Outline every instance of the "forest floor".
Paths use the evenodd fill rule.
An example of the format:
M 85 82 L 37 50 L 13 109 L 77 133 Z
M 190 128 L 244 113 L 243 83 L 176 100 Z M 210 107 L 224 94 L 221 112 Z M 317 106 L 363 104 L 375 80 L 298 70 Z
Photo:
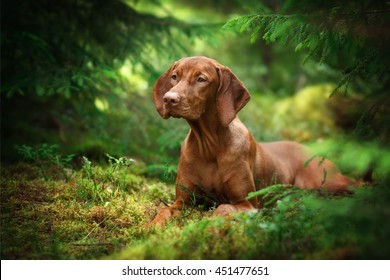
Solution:
M 174 186 L 136 173 L 136 169 L 107 165 L 93 165 L 89 162 L 79 169 L 62 169 L 55 165 L 42 168 L 30 163 L 3 165 L 1 169 L 1 259 L 8 259 L 351 259 L 386 258 L 390 256 L 388 246 L 383 246 L 388 240 L 390 226 L 383 224 L 390 219 L 389 192 L 386 188 L 363 187 L 351 196 L 332 196 L 324 192 L 310 192 L 283 185 L 274 185 L 263 190 L 262 195 L 266 206 L 263 210 L 239 214 L 230 219 L 212 218 L 212 209 L 204 209 L 200 206 L 185 209 L 180 217 L 175 218 L 163 229 L 147 227 L 159 208 L 172 201 L 174 196 Z

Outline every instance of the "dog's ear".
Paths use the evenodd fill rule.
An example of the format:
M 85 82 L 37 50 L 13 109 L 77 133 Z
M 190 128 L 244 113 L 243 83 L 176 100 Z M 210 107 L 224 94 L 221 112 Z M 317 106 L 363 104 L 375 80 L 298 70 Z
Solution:
M 168 92 L 172 87 L 170 80 L 171 80 L 171 73 L 176 64 L 175 62 L 164 74 L 160 76 L 158 80 L 156 82 L 153 88 L 153 98 L 154 104 L 158 113 L 159 113 L 161 117 L 165 119 L 169 118 L 169 114 L 168 116 L 164 114 L 163 109 L 163 98 L 166 92 Z
M 232 73 L 230 69 L 224 66 L 221 66 L 217 69 L 220 80 L 220 83 L 217 94 L 217 111 L 220 121 L 223 126 L 227 126 L 235 118 L 237 114 L 246 104 L 250 100 L 250 95 L 248 91 L 240 80 Z

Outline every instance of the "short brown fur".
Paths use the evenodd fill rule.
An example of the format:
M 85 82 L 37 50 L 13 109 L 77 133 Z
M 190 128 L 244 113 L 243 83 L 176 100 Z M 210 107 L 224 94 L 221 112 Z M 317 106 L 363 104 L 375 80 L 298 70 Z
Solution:
M 201 192 L 221 199 L 219 205 L 215 211 L 215 215 L 224 216 L 234 212 L 254 209 L 259 206 L 257 199 L 246 200 L 248 193 L 253 192 L 266 186 L 278 183 L 283 184 L 290 184 L 304 189 L 323 188 L 333 192 L 341 192 L 348 191 L 350 186 L 357 183 L 342 175 L 331 161 L 315 158 L 306 165 L 304 164 L 311 156 L 303 145 L 294 142 L 286 141 L 263 143 L 257 143 L 250 132 L 237 116 L 238 111 L 242 109 L 250 99 L 250 94 L 241 81 L 225 66 L 212 59 L 205 57 L 189 57 L 180 60 L 158 79 L 153 89 L 155 106 L 159 114 L 164 118 L 174 117 L 186 119 L 191 129 L 182 145 L 176 183 L 176 198 L 173 205 L 161 209 L 151 223 L 155 225 L 163 225 L 170 217 L 178 215 L 184 206 L 191 202 L 191 192 Z

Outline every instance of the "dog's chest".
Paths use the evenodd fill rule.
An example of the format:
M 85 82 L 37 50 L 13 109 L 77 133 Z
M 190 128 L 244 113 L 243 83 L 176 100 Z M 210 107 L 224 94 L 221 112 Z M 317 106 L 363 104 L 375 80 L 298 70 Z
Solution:
M 196 182 L 194 182 L 198 187 L 203 189 L 204 192 L 209 194 L 214 193 L 223 192 L 224 183 L 226 179 L 226 174 L 218 166 L 217 162 L 200 162 L 192 169 L 194 173 Z

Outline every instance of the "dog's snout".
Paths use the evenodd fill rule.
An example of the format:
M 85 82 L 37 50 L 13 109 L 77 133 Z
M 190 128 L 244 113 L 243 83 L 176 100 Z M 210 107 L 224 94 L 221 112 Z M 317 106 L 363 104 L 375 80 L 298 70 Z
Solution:
M 179 104 L 180 98 L 178 94 L 179 93 L 169 91 L 169 92 L 166 93 L 163 98 L 164 103 L 167 105 L 175 106 L 175 105 Z

